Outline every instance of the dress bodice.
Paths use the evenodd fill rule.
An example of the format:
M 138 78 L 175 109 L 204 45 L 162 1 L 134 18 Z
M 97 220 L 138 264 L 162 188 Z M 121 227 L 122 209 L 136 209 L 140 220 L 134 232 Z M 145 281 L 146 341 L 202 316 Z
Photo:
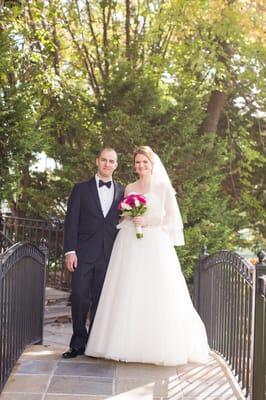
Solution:
M 155 193 L 151 192 L 150 192 L 146 194 L 145 195 L 148 203 L 147 206 L 147 210 L 145 214 L 144 215 L 148 226 L 153 226 L 157 225 L 159 226 L 163 224 L 163 217 L 165 214 L 164 204 L 163 200 L 161 196 Z
M 184 244 L 183 225 L 181 216 L 178 205 L 176 200 L 174 191 L 172 187 L 160 182 L 153 186 L 152 190 L 142 195 L 147 198 L 147 210 L 143 216 L 145 221 L 143 229 L 147 229 L 158 228 L 162 229 L 167 233 L 173 244 L 179 246 Z M 124 218 L 118 226 L 118 229 L 127 228 L 136 228 L 131 218 Z M 128 194 L 135 193 L 132 192 Z
M 163 207 L 162 200 L 161 196 L 157 195 L 156 194 L 156 193 L 149 192 L 141 195 L 147 199 L 147 210 L 144 215 L 143 214 L 146 223 L 145 224 L 144 228 L 149 228 L 157 226 L 157 227 L 162 225 L 163 223 L 163 218 L 164 212 Z M 118 226 L 119 230 L 121 228 L 135 227 L 133 222 L 131 218 L 127 217 L 128 218 L 124 218 Z M 128 194 L 132 194 L 135 192 L 132 192 Z

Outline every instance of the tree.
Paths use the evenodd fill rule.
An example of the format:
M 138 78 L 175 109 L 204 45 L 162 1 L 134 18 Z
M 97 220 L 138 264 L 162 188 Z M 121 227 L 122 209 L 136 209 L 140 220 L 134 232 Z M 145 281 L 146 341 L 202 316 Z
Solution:
M 20 211 L 32 216 L 63 216 L 67 196 L 74 181 L 86 178 L 94 172 L 94 159 L 99 148 L 104 145 L 113 146 L 118 150 L 120 165 L 117 175 L 124 183 L 134 179 L 131 155 L 134 147 L 140 144 L 150 144 L 160 155 L 167 167 L 176 190 L 186 228 L 187 247 L 179 250 L 188 275 L 201 245 L 206 243 L 211 251 L 235 247 L 239 240 L 237 232 L 243 227 L 251 227 L 260 241 L 265 227 L 263 214 L 265 185 L 263 169 L 265 157 L 264 125 L 260 117 L 265 104 L 265 46 L 263 28 L 262 2 L 217 0 L 175 0 L 150 2 L 129 0 L 124 2 L 75 0 L 40 2 L 36 0 L 14 6 L 7 2 L 3 12 L 2 31 L 7 44 L 2 63 L 2 93 L 13 93 L 13 97 L 5 96 L 5 108 L 0 117 L 10 127 L 1 131 L 8 139 L 9 147 L 3 147 L 4 165 L 12 174 L 3 176 L 2 196 L 11 202 L 19 200 Z M 31 166 L 40 150 L 57 161 L 57 169 L 43 173 L 33 172 Z M 12 80 L 7 79 L 8 71 L 12 72 Z

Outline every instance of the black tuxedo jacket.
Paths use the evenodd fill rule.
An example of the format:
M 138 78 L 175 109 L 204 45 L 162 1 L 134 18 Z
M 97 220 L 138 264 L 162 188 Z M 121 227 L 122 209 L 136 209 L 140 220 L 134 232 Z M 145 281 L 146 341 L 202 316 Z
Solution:
M 78 263 L 91 263 L 97 260 L 102 252 L 108 261 L 110 257 L 113 245 L 117 232 L 117 227 L 119 216 L 118 205 L 124 194 L 124 188 L 119 184 L 114 181 L 114 199 L 108 214 L 104 217 L 102 211 L 97 189 L 95 177 L 88 181 L 79 183 L 74 186 L 69 198 L 65 222 L 64 247 L 64 252 L 75 250 L 78 258 Z

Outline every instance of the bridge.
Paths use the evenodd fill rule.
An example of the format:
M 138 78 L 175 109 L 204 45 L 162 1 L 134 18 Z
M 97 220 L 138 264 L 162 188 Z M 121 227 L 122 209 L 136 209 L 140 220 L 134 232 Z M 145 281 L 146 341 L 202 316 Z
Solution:
M 55 246 L 56 238 L 62 239 L 62 226 L 39 225 L 36 231 L 25 229 L 25 224 L 15 218 L 7 223 L 5 232 L 8 236 L 1 234 L 0 281 L 0 382 L 1 398 L 10 400 L 15 399 L 85 399 L 98 400 L 104 398 L 131 399 L 235 399 L 266 400 L 266 266 L 263 252 L 258 253 L 258 261 L 255 266 L 234 252 L 224 251 L 209 255 L 204 250 L 200 256 L 195 267 L 194 290 L 194 303 L 206 326 L 211 351 L 208 365 L 187 365 L 170 368 L 136 364 L 127 364 L 81 357 L 70 362 L 61 360 L 61 352 L 65 349 L 70 333 L 70 324 L 64 324 L 58 338 L 51 341 L 51 334 L 46 326 L 43 340 L 43 311 L 45 282 L 57 282 L 61 273 L 65 288 L 70 281 L 64 277 L 62 269 L 54 268 L 62 263 L 62 252 Z M 48 238 L 53 243 L 48 263 L 47 250 L 43 242 L 40 248 L 30 242 L 11 242 L 17 239 L 28 239 L 35 244 L 42 237 Z M 22 383 L 28 381 L 28 388 Z

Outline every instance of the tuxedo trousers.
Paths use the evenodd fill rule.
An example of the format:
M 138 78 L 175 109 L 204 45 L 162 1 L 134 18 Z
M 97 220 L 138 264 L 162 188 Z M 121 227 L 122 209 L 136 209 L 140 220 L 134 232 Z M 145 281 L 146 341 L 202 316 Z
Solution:
M 104 250 L 96 261 L 92 263 L 81 261 L 78 260 L 78 265 L 72 276 L 71 310 L 72 314 L 73 334 L 70 343 L 70 348 L 77 350 L 85 349 L 88 338 L 97 308 L 104 281 L 109 261 L 104 254 Z M 87 320 L 88 314 L 90 323 L 87 329 Z

